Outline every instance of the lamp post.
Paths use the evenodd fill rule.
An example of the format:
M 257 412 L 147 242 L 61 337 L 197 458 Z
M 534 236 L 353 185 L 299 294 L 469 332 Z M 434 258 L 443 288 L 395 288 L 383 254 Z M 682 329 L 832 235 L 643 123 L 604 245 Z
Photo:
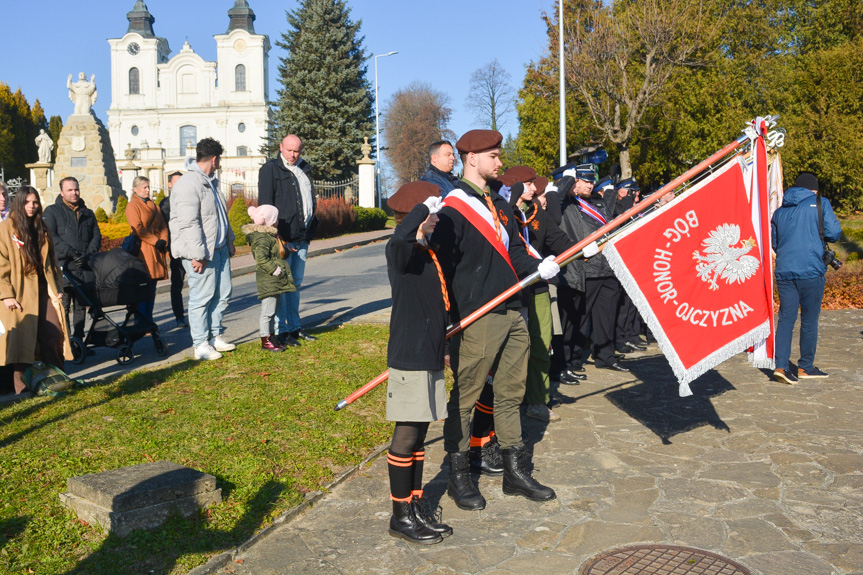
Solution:
M 564 166 L 567 162 L 566 139 L 566 122 L 565 99 L 565 73 L 564 68 L 565 64 L 564 57 L 564 16 L 563 9 L 564 1 L 559 2 L 559 71 L 559 165 Z
M 376 173 L 375 184 L 377 192 L 377 199 L 378 207 L 382 208 L 381 188 L 380 177 L 380 169 L 381 161 L 379 139 L 380 141 L 379 130 L 378 90 L 378 69 L 377 64 L 378 58 L 394 55 L 398 53 L 397 51 L 393 51 L 383 54 L 374 56 L 375 68 L 375 113 L 376 135 L 375 141 L 376 149 Z

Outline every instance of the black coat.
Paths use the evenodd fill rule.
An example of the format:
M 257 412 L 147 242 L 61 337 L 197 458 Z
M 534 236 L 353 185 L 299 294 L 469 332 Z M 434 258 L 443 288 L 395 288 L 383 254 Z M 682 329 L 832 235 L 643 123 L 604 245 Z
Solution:
M 553 221 L 552 217 L 546 210 L 542 209 L 538 202 L 534 200 L 529 208 L 524 214 L 524 219 L 529 221 L 527 225 L 530 244 L 543 258 L 550 255 L 559 255 L 576 244 Z M 532 293 L 539 293 L 548 291 L 548 283 L 557 283 L 556 277 L 549 281 L 541 280 L 532 285 Z
M 602 227 L 600 223 L 581 211 L 575 198 L 569 196 L 564 200 L 562 214 L 562 230 L 575 242 L 580 241 Z M 583 278 L 595 279 L 615 276 L 604 255 L 600 253 L 583 261 L 583 277 L 579 283 L 573 271 L 564 272 L 563 278 L 569 287 L 584 292 Z M 611 221 L 615 210 L 616 200 L 616 191 L 612 190 L 604 197 L 601 193 L 595 192 L 585 201 L 604 215 L 607 221 Z
M 280 155 L 268 161 L 259 170 L 258 190 L 258 205 L 274 205 L 279 211 L 277 226 L 280 239 L 284 241 L 297 242 L 301 241 L 310 242 L 317 226 L 315 190 L 312 184 L 312 218 L 307 228 L 305 224 L 302 195 L 298 180 L 284 165 Z M 313 184 L 308 163 L 301 159 L 297 165 L 306 175 Z
M 446 206 L 438 213 L 440 220 L 432 237 L 431 245 L 437 254 L 447 279 L 450 292 L 451 316 L 454 321 L 459 321 L 517 283 L 521 279 L 535 272 L 540 261 L 529 255 L 518 235 L 515 216 L 510 206 L 505 199 L 492 190 L 490 195 L 502 227 L 506 229 L 510 239 L 508 252 L 512 268 L 503 257 L 468 220 L 452 207 Z M 492 310 L 500 313 L 507 308 L 517 309 L 521 307 L 521 295 L 517 294 Z M 457 188 L 474 197 L 487 209 L 485 200 L 463 179 L 456 183 Z
M 387 365 L 391 368 L 414 371 L 435 371 L 444 369 L 444 355 L 447 318 L 439 276 L 429 252 L 418 245 L 416 234 L 419 227 L 429 214 L 428 207 L 419 203 L 398 225 L 386 247 L 387 270 L 392 291 L 392 309 L 390 317 L 390 333 L 388 346 Z
M 86 264 L 82 267 L 77 265 L 74 260 L 78 252 L 88 256 L 99 252 L 101 245 L 101 233 L 93 211 L 86 207 L 83 199 L 79 199 L 77 212 L 68 207 L 59 194 L 54 204 L 46 207 L 43 214 L 43 219 L 52 236 L 54 243 L 56 257 L 62 268 L 80 282 L 93 282 L 95 277 L 91 269 Z M 64 278 L 64 286 L 69 284 Z

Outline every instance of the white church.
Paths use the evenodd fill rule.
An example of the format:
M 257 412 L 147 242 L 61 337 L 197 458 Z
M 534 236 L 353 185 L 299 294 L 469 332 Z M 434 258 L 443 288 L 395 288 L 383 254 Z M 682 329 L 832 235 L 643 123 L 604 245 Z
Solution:
M 219 176 L 222 191 L 225 195 L 241 193 L 256 195 L 259 168 L 266 158 L 259 150 L 266 141 L 268 124 L 271 114 L 267 101 L 269 90 L 268 68 L 269 38 L 254 32 L 255 15 L 246 0 L 237 0 L 229 12 L 227 33 L 214 35 L 217 46 L 217 62 L 208 62 L 195 53 L 188 42 L 172 58 L 168 41 L 155 35 L 153 28 L 154 19 L 143 0 L 138 0 L 127 16 L 130 26 L 123 37 L 108 40 L 111 48 L 111 105 L 108 111 L 108 127 L 124 191 L 131 192 L 131 180 L 137 175 L 148 176 L 154 196 L 159 189 L 167 190 L 166 175 L 174 171 L 182 171 L 186 157 L 195 155 L 195 147 L 199 139 L 211 137 L 219 141 L 224 149 Z

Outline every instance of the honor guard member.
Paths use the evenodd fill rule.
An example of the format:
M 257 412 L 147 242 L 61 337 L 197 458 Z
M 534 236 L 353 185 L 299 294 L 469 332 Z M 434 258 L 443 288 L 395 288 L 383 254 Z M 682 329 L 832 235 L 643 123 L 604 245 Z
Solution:
M 633 302 L 624 289 L 620 289 L 620 294 L 615 331 L 615 347 L 618 352 L 627 353 L 646 350 L 645 341 L 640 339 L 641 327 L 640 317 Z M 640 188 L 632 177 L 619 182 L 616 186 L 617 200 L 613 217 L 618 217 L 634 206 Z
M 630 371 L 618 362 L 614 347 L 614 335 L 617 307 L 620 295 L 620 285 L 603 254 L 586 252 L 584 264 L 585 282 L 584 313 L 581 318 L 580 335 L 583 342 L 589 339 L 596 368 L 625 372 Z M 576 185 L 572 187 L 563 211 L 564 228 L 573 240 L 577 242 L 587 237 L 610 221 L 613 215 L 617 196 L 610 177 L 606 177 L 593 187 Z
M 557 421 L 561 418 L 548 407 L 550 399 L 550 369 L 551 363 L 549 351 L 552 334 L 552 321 L 548 282 L 539 281 L 527 289 L 528 326 L 530 345 L 525 398 L 527 416 L 545 422 Z M 510 204 L 514 206 L 516 216 L 519 221 L 519 235 L 531 255 L 538 259 L 563 253 L 575 244 L 551 220 L 535 199 L 537 172 L 532 168 L 522 165 L 509 168 L 504 174 L 515 179 L 519 183 L 511 189 Z
M 522 440 L 519 407 L 524 395 L 529 339 L 526 325 L 520 313 L 521 297 L 516 294 L 452 338 L 450 352 L 455 383 L 447 406 L 448 416 L 444 425 L 444 446 L 449 455 L 450 467 L 448 493 L 462 510 L 484 509 L 485 500 L 471 481 L 468 456 L 470 416 L 490 370 L 495 372 L 494 419 L 504 465 L 503 492 L 509 495 L 522 495 L 534 500 L 545 501 L 555 498 L 554 491 L 536 481 L 527 470 Z M 538 271 L 543 279 L 557 275 L 560 267 L 550 258 L 542 261 L 531 257 L 517 236 L 518 232 L 514 215 L 508 203 L 496 193 L 488 189 L 488 182 L 496 177 L 502 164 L 499 158 L 502 135 L 491 130 L 470 130 L 456 143 L 464 168 L 464 176 L 447 196 L 431 244 L 437 253 L 450 287 L 451 313 L 453 321 L 459 321 L 517 283 L 519 279 Z
M 428 247 L 427 237 L 433 232 L 438 221 L 437 212 L 440 206 L 440 188 L 428 182 L 411 182 L 401 187 L 387 202 L 400 221 L 386 247 L 387 269 L 392 292 L 392 307 L 388 353 L 389 379 L 387 389 L 386 419 L 396 422 L 391 445 L 387 456 L 393 509 L 389 530 L 391 535 L 415 542 L 429 544 L 436 543 L 453 532 L 449 526 L 434 522 L 423 504 L 422 476 L 425 453 L 424 442 L 429 423 L 447 417 L 444 375 L 444 351 L 446 338 L 447 314 L 450 306 L 445 281 L 435 254 Z

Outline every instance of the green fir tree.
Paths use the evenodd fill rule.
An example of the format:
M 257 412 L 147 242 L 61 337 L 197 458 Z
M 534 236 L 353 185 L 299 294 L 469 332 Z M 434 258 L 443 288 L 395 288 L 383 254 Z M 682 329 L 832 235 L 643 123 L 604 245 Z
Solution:
M 331 180 L 347 179 L 356 173 L 355 163 L 364 137 L 374 138 L 373 96 L 366 75 L 366 54 L 362 45 L 364 37 L 360 35 L 361 21 L 352 22 L 345 0 L 302 0 L 296 10 L 287 13 L 289 29 L 276 44 L 288 52 L 287 56 L 280 59 L 278 101 L 274 102 L 274 117 L 270 129 L 268 153 L 275 156 L 282 138 L 291 133 L 298 135 L 304 143 L 303 156 L 311 165 L 316 178 Z

